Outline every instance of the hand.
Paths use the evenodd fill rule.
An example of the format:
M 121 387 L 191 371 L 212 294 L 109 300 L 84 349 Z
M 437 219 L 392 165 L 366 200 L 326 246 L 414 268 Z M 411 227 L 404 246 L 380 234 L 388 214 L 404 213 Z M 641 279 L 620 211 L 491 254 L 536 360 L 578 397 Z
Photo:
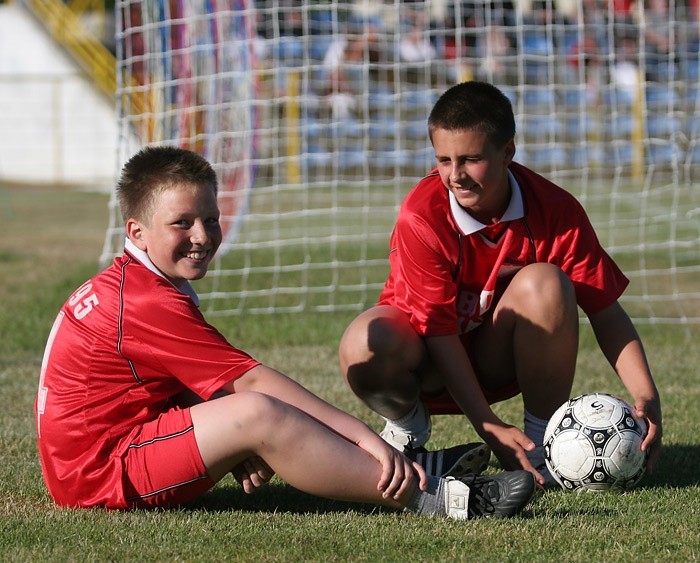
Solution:
M 416 477 L 418 478 L 418 487 L 422 490 L 426 489 L 428 481 L 424 468 L 417 463 L 413 462 L 402 453 L 390 446 L 381 438 L 372 432 L 367 439 L 361 441 L 357 445 L 366 451 L 381 464 L 382 470 L 377 489 L 382 492 L 383 499 L 391 498 L 398 500 L 410 489 Z
M 236 465 L 231 472 L 247 494 L 251 494 L 266 484 L 274 476 L 274 472 L 263 459 L 257 456 L 253 456 Z
M 662 444 L 662 419 L 660 403 L 658 397 L 650 400 L 640 399 L 635 402 L 635 414 L 646 421 L 648 429 L 647 434 L 640 448 L 644 451 L 648 451 L 646 472 L 651 475 L 658 461 L 661 452 Z
M 505 470 L 509 471 L 523 469 L 533 474 L 538 485 L 544 487 L 545 479 L 530 462 L 526 453 L 534 450 L 536 446 L 532 440 L 517 427 L 503 423 L 497 424 L 485 424 L 482 437 L 491 448 Z

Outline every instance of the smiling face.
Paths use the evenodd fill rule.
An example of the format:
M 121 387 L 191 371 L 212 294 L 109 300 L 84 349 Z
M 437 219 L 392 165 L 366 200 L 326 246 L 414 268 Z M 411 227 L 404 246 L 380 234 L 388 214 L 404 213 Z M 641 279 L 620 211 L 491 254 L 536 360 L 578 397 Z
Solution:
M 515 145 L 512 139 L 499 149 L 488 139 L 488 134 L 474 130 L 449 130 L 437 128 L 430 134 L 436 157 L 438 171 L 445 187 L 452 192 L 459 204 L 471 215 L 484 224 L 496 223 L 505 211 L 510 200 L 510 188 L 507 169 L 515 153 Z
M 188 184 L 178 184 L 163 190 L 155 196 L 152 205 L 153 212 L 148 220 L 140 221 L 133 218 L 127 220 L 126 225 L 127 234 L 132 242 L 140 249 L 147 253 L 153 263 L 173 285 L 179 288 L 187 281 L 199 279 L 206 274 L 209 264 L 222 241 L 222 232 L 219 220 L 219 211 L 215 192 L 211 187 Z

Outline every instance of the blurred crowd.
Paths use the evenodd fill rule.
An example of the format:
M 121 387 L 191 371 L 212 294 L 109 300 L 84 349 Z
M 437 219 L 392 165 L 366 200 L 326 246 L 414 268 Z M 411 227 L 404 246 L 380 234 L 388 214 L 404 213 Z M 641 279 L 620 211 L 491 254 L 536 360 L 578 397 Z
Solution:
M 305 64 L 319 64 L 329 89 L 335 92 L 351 92 L 355 74 L 363 72 L 356 63 L 369 62 L 378 82 L 392 83 L 392 63 L 400 61 L 406 66 L 420 68 L 449 64 L 453 74 L 448 80 L 478 78 L 504 85 L 529 83 L 536 84 L 589 82 L 594 89 L 596 81 L 617 82 L 624 87 L 641 78 L 650 81 L 666 81 L 680 78 L 697 79 L 697 62 L 699 49 L 699 0 L 638 0 L 575 0 L 473 0 L 417 1 L 387 2 L 306 3 L 304 9 L 291 0 L 257 0 L 259 58 L 274 64 L 296 64 L 306 57 Z M 641 67 L 645 74 L 639 77 Z

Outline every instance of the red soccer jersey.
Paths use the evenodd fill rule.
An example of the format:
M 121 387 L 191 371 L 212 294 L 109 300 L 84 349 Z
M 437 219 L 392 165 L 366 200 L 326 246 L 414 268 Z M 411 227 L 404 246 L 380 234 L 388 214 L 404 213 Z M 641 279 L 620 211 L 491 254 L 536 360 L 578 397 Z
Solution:
M 230 344 L 219 332 L 205 321 L 193 300 L 197 296 L 182 293 L 157 272 L 144 253 L 127 243 L 127 252 L 108 268 L 81 286 L 63 306 L 54 324 L 44 355 L 36 406 L 38 444 L 45 481 L 54 500 L 59 504 L 87 506 L 104 504 L 108 498 L 114 505 L 115 490 L 122 490 L 123 466 L 120 458 L 134 430 L 141 424 L 153 420 L 170 407 L 172 397 L 187 387 L 206 400 L 224 384 L 240 376 L 259 363 Z
M 579 306 L 588 314 L 601 310 L 617 300 L 629 282 L 602 247 L 583 208 L 572 195 L 541 176 L 516 163 L 510 165 L 512 194 L 510 204 L 500 223 L 486 226 L 477 222 L 458 205 L 435 171 L 421 180 L 407 196 L 402 204 L 391 239 L 389 257 L 391 270 L 379 300 L 379 304 L 391 304 L 408 313 L 412 324 L 419 334 L 429 336 L 463 334 L 480 325 L 491 306 L 495 293 L 500 292 L 518 270 L 530 263 L 541 262 L 556 264 L 568 275 L 574 286 Z

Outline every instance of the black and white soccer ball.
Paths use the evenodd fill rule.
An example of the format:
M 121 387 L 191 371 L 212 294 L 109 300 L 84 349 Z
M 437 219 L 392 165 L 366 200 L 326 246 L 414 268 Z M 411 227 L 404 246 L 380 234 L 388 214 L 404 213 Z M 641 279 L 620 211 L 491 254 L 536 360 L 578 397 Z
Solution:
M 647 431 L 646 422 L 635 415 L 633 407 L 624 400 L 606 393 L 588 393 L 568 400 L 554 413 L 547 425 L 544 438 L 544 454 L 547 467 L 554 478 L 564 489 L 575 491 L 605 491 L 612 490 L 623 491 L 634 487 L 644 475 L 646 463 L 646 454 L 640 447 Z

